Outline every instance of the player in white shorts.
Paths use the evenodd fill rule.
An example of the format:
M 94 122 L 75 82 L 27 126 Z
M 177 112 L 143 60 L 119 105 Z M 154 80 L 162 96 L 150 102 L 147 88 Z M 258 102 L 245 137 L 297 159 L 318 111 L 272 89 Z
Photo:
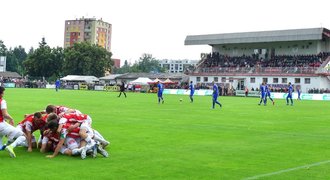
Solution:
M 10 142 L 12 142 L 11 144 L 5 147 L 5 148 L 9 153 L 11 157 L 16 157 L 16 155 L 14 151 L 14 148 L 19 145 L 20 145 L 25 142 L 26 138 L 23 132 L 13 126 L 14 125 L 14 121 L 12 117 L 10 115 L 7 110 L 7 104 L 5 100 L 3 98 L 5 89 L 4 87 L 0 87 L 0 110 L 1 108 L 0 115 L 0 143 L 1 149 L 3 146 L 2 141 L 2 137 L 7 135 L 9 143 Z M 8 123 L 4 120 L 9 120 L 9 125 Z

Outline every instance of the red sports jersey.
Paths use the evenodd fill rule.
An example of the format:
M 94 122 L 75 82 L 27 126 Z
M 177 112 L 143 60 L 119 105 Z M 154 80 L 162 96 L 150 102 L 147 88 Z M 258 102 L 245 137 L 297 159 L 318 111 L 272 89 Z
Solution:
M 31 133 L 35 131 L 44 127 L 45 127 L 46 123 L 47 122 L 42 119 L 42 121 L 39 121 L 38 125 L 35 121 L 33 121 L 34 116 L 32 115 L 28 115 L 30 116 L 27 116 L 24 120 L 19 123 L 19 125 L 21 125 L 24 132 L 27 131 L 31 131 Z
M 45 135 L 44 136 L 48 138 L 48 141 L 52 142 L 51 149 L 52 147 L 52 151 L 53 151 L 55 150 L 57 145 L 59 141 L 60 140 L 59 135 L 57 132 L 51 133 L 51 132 Z
M 42 119 L 46 122 L 47 122 L 47 118 L 49 114 L 44 114 L 46 115 L 42 116 Z
M 88 115 L 84 114 L 72 113 L 68 114 L 64 114 L 60 120 L 60 124 L 63 123 L 74 123 L 79 122 L 81 123 L 85 121 L 86 120 L 87 120 Z
M 67 136 L 74 138 L 79 138 L 80 136 L 79 134 L 80 128 L 78 127 L 74 129 L 69 132 L 68 133 L 68 129 L 71 125 L 75 125 L 71 123 L 67 123 L 62 126 L 61 134 L 61 138 L 65 138 Z
M 47 137 L 49 140 L 54 142 L 57 143 L 59 142 L 59 134 L 55 132 L 53 133 L 49 133 L 44 136 Z
M 56 106 L 56 112 L 54 112 L 58 115 L 62 113 L 64 113 L 69 110 L 69 108 L 64 106 Z

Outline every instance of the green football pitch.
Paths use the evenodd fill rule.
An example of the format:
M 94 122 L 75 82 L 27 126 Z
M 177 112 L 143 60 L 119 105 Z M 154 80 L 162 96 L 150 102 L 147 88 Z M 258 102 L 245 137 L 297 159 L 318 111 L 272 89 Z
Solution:
M 94 159 L 88 156 L 84 161 L 77 157 L 71 157 L 60 155 L 53 159 L 49 159 L 35 149 L 29 154 L 23 146 L 15 148 L 17 158 L 11 158 L 6 151 L 0 151 L 1 179 L 330 179 L 330 101 L 294 101 L 294 106 L 287 106 L 284 100 L 275 100 L 275 107 L 270 103 L 266 106 L 258 106 L 259 98 L 231 97 L 220 97 L 219 101 L 224 105 L 220 108 L 211 109 L 211 96 L 195 96 L 195 102 L 190 104 L 188 96 L 172 95 L 164 95 L 165 104 L 158 104 L 156 94 L 134 93 L 128 93 L 126 97 L 117 98 L 118 92 L 112 92 L 62 90 L 58 92 L 48 89 L 11 89 L 7 88 L 4 98 L 7 102 L 9 112 L 17 124 L 23 119 L 23 115 L 43 109 L 49 104 L 62 105 L 77 109 L 93 118 L 92 126 L 100 132 L 112 144 L 105 149 L 110 153 L 110 158 L 105 158 L 100 155 Z

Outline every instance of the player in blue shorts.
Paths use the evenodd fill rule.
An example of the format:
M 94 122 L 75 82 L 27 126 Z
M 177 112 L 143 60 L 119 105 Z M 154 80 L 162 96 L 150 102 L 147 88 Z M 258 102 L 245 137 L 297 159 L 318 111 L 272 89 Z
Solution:
M 291 84 L 291 82 L 289 82 L 288 93 L 287 98 L 286 96 L 287 105 L 289 105 L 289 98 L 291 102 L 291 106 L 293 106 L 293 102 L 292 97 L 293 88 Z
M 213 88 L 212 101 L 212 106 L 213 110 L 215 108 L 215 104 L 218 104 L 221 108 L 222 106 L 222 105 L 219 101 L 218 103 L 217 97 L 218 99 L 219 93 L 218 86 L 216 85 L 214 81 L 211 83 L 213 84 Z
M 195 89 L 194 88 L 193 81 L 190 81 L 189 90 L 190 88 L 190 97 L 189 95 L 191 102 L 190 100 L 191 104 L 193 101 L 193 97 Z
M 162 105 L 164 103 L 163 94 L 163 90 L 164 90 L 163 86 L 160 82 L 159 80 L 157 83 L 158 93 L 157 91 L 158 99 L 158 104 L 160 104 L 161 99 L 162 101 Z
M 301 100 L 300 94 L 301 96 L 301 91 L 299 87 L 297 87 L 296 90 L 297 90 L 298 96 L 297 100 Z
M 265 98 L 266 100 L 265 95 L 266 95 L 265 90 L 265 84 L 263 81 L 262 84 L 260 86 L 260 101 L 258 105 L 262 105 L 261 104 L 263 101 L 265 106 L 266 105 L 266 101 Z
M 273 105 L 274 105 L 274 101 L 271 97 L 271 95 L 270 90 L 267 84 L 265 82 L 265 103 L 267 103 L 267 97 L 271 100 Z

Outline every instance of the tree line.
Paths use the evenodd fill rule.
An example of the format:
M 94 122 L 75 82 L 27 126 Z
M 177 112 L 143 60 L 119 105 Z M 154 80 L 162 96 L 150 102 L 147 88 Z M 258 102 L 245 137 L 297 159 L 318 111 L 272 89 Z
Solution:
M 89 75 L 98 77 L 102 77 L 106 72 L 115 73 L 142 72 L 165 72 L 159 65 L 159 61 L 154 58 L 151 54 L 143 54 L 139 59 L 139 60 L 130 65 L 126 59 L 122 68 L 115 68 L 112 60 L 111 59 L 112 53 L 99 46 L 85 42 L 76 43 L 71 47 L 63 49 L 62 47 L 57 47 L 51 48 L 46 42 L 43 37 L 41 42 L 39 42 L 39 47 L 36 49 L 31 48 L 28 53 L 25 50 L 22 46 L 7 49 L 7 48 L 2 40 L 0 40 L 0 56 L 6 56 L 6 70 L 9 71 L 16 72 L 23 76 L 27 76 L 31 79 L 39 79 L 44 78 L 48 80 L 53 81 L 58 78 L 68 75 Z

